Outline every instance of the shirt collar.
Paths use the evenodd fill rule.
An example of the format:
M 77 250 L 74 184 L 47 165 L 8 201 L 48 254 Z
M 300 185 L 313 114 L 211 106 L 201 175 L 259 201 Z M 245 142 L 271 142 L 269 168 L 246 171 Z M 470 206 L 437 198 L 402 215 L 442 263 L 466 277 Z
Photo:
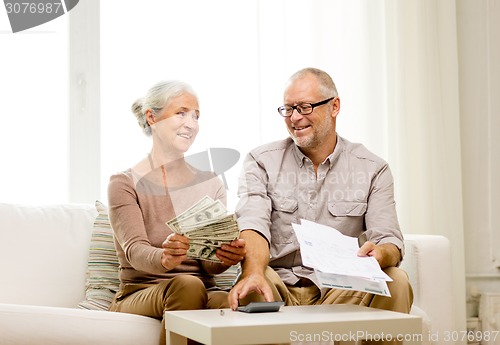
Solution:
M 344 143 L 342 138 L 338 135 L 337 135 L 336 145 L 333 152 L 329 155 L 326 158 L 322 164 L 328 161 L 331 169 L 334 164 L 339 158 L 341 154 L 344 149 Z M 303 153 L 297 145 L 292 140 L 293 150 L 294 156 L 300 168 L 302 168 L 304 164 L 305 159 L 309 159 Z
M 334 167 L 333 166 L 338 160 L 340 156 L 344 150 L 345 144 L 343 138 L 338 135 L 336 135 L 336 145 L 333 152 L 326 158 L 329 159 L 330 164 L 330 168 Z

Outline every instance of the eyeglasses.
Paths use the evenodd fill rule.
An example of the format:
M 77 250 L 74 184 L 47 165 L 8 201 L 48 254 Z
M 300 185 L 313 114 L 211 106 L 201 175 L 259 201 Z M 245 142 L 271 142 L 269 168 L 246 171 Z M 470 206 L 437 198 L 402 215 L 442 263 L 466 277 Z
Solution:
M 299 114 L 304 115 L 308 115 L 312 113 L 315 107 L 323 105 L 337 97 L 332 97 L 316 103 L 304 103 L 298 104 L 294 106 L 286 105 L 280 106 L 278 109 L 279 114 L 284 117 L 290 117 L 292 114 L 295 109 Z

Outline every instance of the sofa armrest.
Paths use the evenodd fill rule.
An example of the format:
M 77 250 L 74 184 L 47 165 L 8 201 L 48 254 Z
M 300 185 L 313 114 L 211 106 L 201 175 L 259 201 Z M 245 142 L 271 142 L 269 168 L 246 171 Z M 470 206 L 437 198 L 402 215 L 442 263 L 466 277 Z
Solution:
M 414 292 L 414 305 L 424 311 L 427 315 L 430 321 L 430 325 L 429 334 L 424 334 L 424 339 L 430 339 L 433 344 L 444 344 L 444 339 L 445 332 L 453 330 L 453 305 L 451 292 L 452 288 L 451 260 L 450 243 L 446 237 L 439 235 L 407 234 L 405 237 L 405 247 L 406 251 L 404 260 L 400 266 L 408 273 Z

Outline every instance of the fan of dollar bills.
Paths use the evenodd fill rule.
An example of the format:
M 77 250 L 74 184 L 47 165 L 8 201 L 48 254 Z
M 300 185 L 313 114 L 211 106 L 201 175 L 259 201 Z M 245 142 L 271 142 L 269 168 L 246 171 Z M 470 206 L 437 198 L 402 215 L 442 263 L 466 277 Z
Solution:
M 216 257 L 216 249 L 223 244 L 228 244 L 233 240 L 239 237 L 239 230 L 235 214 L 227 215 L 227 209 L 219 200 L 215 201 L 208 196 L 204 196 L 201 200 L 181 214 L 166 222 L 167 226 L 176 233 L 184 235 L 190 239 L 190 245 L 187 256 L 191 258 L 219 262 L 221 261 Z

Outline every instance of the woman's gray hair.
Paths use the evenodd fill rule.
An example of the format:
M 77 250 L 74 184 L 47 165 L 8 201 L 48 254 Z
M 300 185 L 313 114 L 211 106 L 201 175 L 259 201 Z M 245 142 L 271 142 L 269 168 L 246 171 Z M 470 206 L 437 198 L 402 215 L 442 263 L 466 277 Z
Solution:
M 141 127 L 146 136 L 151 136 L 151 128 L 147 121 L 145 113 L 149 109 L 151 109 L 155 117 L 161 114 L 161 110 L 169 103 L 171 99 L 185 93 L 190 94 L 197 98 L 198 98 L 196 94 L 190 85 L 184 82 L 175 80 L 173 81 L 163 81 L 159 82 L 149 89 L 145 97 L 139 99 L 134 102 L 131 108 L 132 111 L 136 117 L 140 127 Z

